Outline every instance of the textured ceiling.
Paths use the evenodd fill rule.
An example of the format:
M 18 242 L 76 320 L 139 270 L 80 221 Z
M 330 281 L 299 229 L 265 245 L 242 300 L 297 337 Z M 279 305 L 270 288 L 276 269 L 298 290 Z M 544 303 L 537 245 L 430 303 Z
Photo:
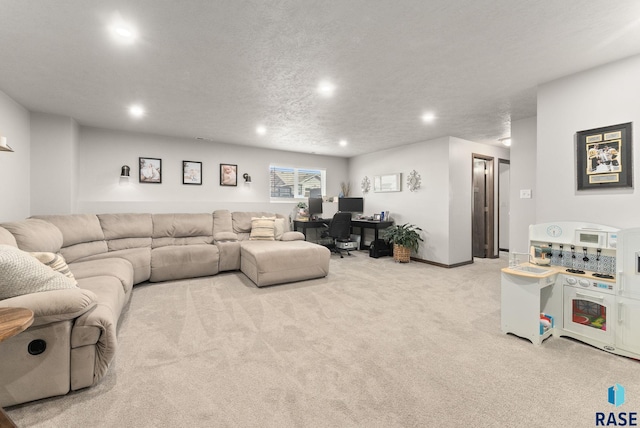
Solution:
M 509 135 L 511 121 L 536 115 L 536 85 L 579 71 L 640 53 L 640 1 L 568 0 L 557 1 L 487 0 L 248 0 L 127 0 L 1 0 L 0 5 L 0 89 L 29 110 L 67 115 L 84 125 L 191 138 L 202 137 L 218 142 L 348 157 L 385 148 L 451 135 L 487 144 Z M 113 42 L 107 28 L 114 16 L 129 21 L 139 30 L 137 43 L 125 46 Z M 125 108 L 134 101 L 144 105 L 148 113 L 141 120 L 130 119 Z M 334 97 L 324 98 L 315 91 L 319 81 L 327 79 L 336 86 Z M 438 118 L 431 125 L 421 121 L 421 114 L 432 110 Z M 265 125 L 267 134 L 259 137 L 255 131 L 257 125 Z M 342 138 L 349 142 L 345 148 L 337 144 Z

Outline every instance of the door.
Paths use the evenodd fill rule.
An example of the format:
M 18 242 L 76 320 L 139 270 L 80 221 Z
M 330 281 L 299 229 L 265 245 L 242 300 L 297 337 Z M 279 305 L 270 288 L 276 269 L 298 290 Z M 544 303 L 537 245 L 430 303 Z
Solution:
M 473 202 L 472 235 L 473 256 L 481 258 L 494 257 L 494 196 L 493 157 L 473 154 Z

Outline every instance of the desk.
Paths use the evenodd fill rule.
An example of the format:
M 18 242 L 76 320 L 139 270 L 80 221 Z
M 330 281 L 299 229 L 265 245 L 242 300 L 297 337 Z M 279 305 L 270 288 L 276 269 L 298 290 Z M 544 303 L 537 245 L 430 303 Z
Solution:
M 374 240 L 379 239 L 379 230 L 383 230 L 393 225 L 393 221 L 386 221 L 364 220 L 352 220 L 351 223 L 352 231 L 354 227 L 361 228 L 361 234 L 360 249 L 367 249 L 364 244 L 365 240 L 365 229 L 374 229 Z
M 27 329 L 33 322 L 34 313 L 30 309 L 9 307 L 7 308 L 0 308 L 0 342 L 13 336 Z M 2 408 L 0 408 L 0 427 L 16 427 L 15 423 L 12 421 Z
M 302 232 L 305 236 L 305 240 L 307 235 L 306 230 L 310 228 L 323 228 L 331 222 L 331 219 L 321 219 L 317 220 L 294 220 L 294 231 L 298 231 L 300 227 L 302 230 Z
M 364 245 L 365 233 L 365 229 L 374 229 L 374 238 L 375 240 L 379 239 L 379 230 L 383 230 L 393 225 L 393 221 L 385 221 L 363 220 L 356 219 L 351 221 L 351 228 L 353 234 L 353 228 L 360 228 L 360 237 L 361 235 L 360 246 L 360 250 L 368 248 Z M 296 232 L 300 228 L 306 239 L 306 230 L 310 228 L 321 228 L 330 223 L 332 219 L 321 219 L 317 220 L 310 220 L 306 221 L 298 220 L 294 220 L 294 229 Z

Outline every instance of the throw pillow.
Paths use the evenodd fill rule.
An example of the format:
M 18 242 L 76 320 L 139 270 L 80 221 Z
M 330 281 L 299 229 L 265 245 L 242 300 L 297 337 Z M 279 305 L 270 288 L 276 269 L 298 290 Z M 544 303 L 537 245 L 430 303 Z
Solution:
M 275 228 L 275 218 L 260 217 L 262 218 L 252 218 L 252 226 L 249 240 L 266 240 L 273 241 L 275 234 L 274 232 Z
M 10 245 L 0 245 L 0 300 L 31 293 L 63 289 L 70 289 L 77 288 L 75 281 L 52 269 L 46 266 L 28 253 Z
M 277 240 L 281 240 L 283 235 L 285 231 L 285 219 L 283 218 L 275 218 L 274 225 L 274 239 Z
M 42 263 L 55 271 L 60 273 L 71 279 L 77 283 L 73 274 L 70 270 L 63 256 L 62 255 L 49 252 L 31 252 L 30 254 Z

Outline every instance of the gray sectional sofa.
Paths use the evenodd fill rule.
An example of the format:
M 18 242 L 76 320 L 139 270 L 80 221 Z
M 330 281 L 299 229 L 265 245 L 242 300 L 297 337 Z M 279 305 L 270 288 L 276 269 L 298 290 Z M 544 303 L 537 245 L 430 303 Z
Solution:
M 0 344 L 0 406 L 7 406 L 58 395 L 94 385 L 105 375 L 117 349 L 116 327 L 123 309 L 129 300 L 134 285 L 144 282 L 157 282 L 214 275 L 219 272 L 239 270 L 259 287 L 322 277 L 328 275 L 330 254 L 327 248 L 304 240 L 304 235 L 289 230 L 289 224 L 282 216 L 263 212 L 233 212 L 219 210 L 209 214 L 86 214 L 39 216 L 20 221 L 0 224 L 0 245 L 10 249 L 17 246 L 22 252 L 47 252 L 63 256 L 77 286 L 18 295 L 0 300 L 0 307 L 25 307 L 34 310 L 34 322 L 30 328 Z

